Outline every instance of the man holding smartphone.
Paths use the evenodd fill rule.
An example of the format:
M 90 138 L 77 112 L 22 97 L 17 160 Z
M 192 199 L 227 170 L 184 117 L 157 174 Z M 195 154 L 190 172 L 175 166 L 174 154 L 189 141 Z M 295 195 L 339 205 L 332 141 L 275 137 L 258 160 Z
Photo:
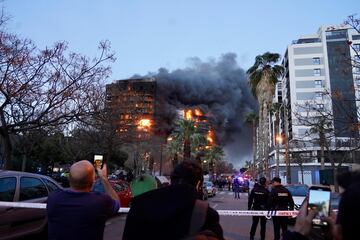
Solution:
M 101 169 L 98 165 L 96 170 L 105 190 L 105 194 L 91 192 L 95 179 L 95 168 L 88 160 L 83 160 L 73 164 L 70 169 L 70 177 L 69 175 L 70 188 L 63 191 L 57 191 L 50 194 L 48 198 L 47 206 L 48 228 L 48 240 L 75 240 L 79 239 L 96 240 L 102 240 L 106 221 L 108 217 L 114 215 L 118 212 L 120 205 L 118 196 L 111 186 L 107 178 L 107 172 L 106 163 Z
M 272 184 L 272 189 L 269 195 L 269 199 L 268 204 L 269 210 L 293 210 L 294 208 L 294 202 L 291 194 L 281 183 L 281 179 L 278 177 L 274 177 L 271 182 Z M 280 238 L 280 229 L 281 227 L 282 233 L 286 232 L 288 221 L 287 217 L 283 217 L 275 216 L 271 219 L 273 219 L 274 234 L 274 238 L 275 240 L 279 240 Z

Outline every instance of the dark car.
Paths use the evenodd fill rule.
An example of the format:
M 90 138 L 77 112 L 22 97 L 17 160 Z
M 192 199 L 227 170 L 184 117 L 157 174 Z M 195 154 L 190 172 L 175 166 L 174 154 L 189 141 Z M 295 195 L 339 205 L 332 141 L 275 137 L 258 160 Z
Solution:
M 55 191 L 62 189 L 62 186 L 50 177 L 42 175 L 24 172 L 10 171 L 0 171 L 0 201 L 38 203 L 46 203 L 47 199 L 49 193 Z M 14 239 L 36 233 L 42 232 L 47 229 L 46 209 L 22 208 L 4 207 L 0 207 L 0 239 Z

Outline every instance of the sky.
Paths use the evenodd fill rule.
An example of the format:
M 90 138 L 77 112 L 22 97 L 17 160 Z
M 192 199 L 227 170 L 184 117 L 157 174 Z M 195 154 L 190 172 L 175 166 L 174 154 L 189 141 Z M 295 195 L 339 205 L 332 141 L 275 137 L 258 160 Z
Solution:
M 197 58 L 204 62 L 214 59 L 220 59 L 224 54 L 231 53 L 236 54 L 236 61 L 239 67 L 246 70 L 253 64 L 256 56 L 267 51 L 283 54 L 287 46 L 301 35 L 315 34 L 321 25 L 337 25 L 343 23 L 347 16 L 356 13 L 360 13 L 359 5 L 357 0 L 305 0 L 298 1 L 286 0 L 255 0 L 251 1 L 239 0 L 180 0 L 176 1 L 166 0 L 66 0 L 5 0 L 1 4 L 7 14 L 11 16 L 11 20 L 7 25 L 8 30 L 23 37 L 32 39 L 38 47 L 43 48 L 51 46 L 58 41 L 67 41 L 70 50 L 92 57 L 98 53 L 97 44 L 103 40 L 109 40 L 117 59 L 112 66 L 112 76 L 106 81 L 111 82 L 116 80 L 129 78 L 135 74 L 144 75 L 150 72 L 157 72 L 161 67 L 171 71 L 188 68 L 190 59 Z M 246 156 L 249 160 L 252 156 Z

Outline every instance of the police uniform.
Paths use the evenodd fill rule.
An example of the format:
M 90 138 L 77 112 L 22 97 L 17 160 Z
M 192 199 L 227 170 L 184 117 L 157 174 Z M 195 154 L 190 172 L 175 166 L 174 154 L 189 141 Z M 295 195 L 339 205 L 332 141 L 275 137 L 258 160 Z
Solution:
M 266 210 L 267 208 L 267 204 L 269 193 L 269 192 L 265 187 L 264 185 L 256 184 L 255 185 L 250 194 L 248 202 L 248 210 Z M 252 224 L 250 232 L 250 239 L 254 239 L 254 238 L 259 220 L 260 220 L 260 232 L 261 240 L 265 240 L 266 226 L 266 220 L 265 216 L 253 216 L 252 219 Z
M 270 210 L 293 210 L 294 208 L 294 202 L 291 194 L 285 187 L 281 185 L 278 185 L 273 187 L 269 195 L 269 199 L 268 204 Z M 276 240 L 280 239 L 280 228 L 282 229 L 282 233 L 284 233 L 287 229 L 287 221 L 288 221 L 287 217 L 277 217 L 275 216 L 271 219 L 273 219 L 274 233 L 274 239 Z

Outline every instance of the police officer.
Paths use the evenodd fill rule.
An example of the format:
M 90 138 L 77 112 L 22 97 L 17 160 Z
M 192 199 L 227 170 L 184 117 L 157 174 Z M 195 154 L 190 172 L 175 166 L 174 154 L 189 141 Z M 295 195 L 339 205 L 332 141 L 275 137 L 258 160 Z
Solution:
M 259 184 L 254 185 L 254 187 L 251 191 L 248 202 L 248 210 L 266 210 L 267 208 L 267 204 L 268 200 L 269 192 L 266 187 L 266 179 L 265 177 L 261 177 L 259 181 Z M 266 220 L 265 216 L 253 216 L 252 219 L 252 224 L 250 232 L 250 240 L 253 240 L 255 235 L 257 226 L 260 219 L 260 230 L 261 240 L 265 240 L 266 224 Z
M 268 206 L 270 210 L 293 210 L 294 208 L 294 202 L 291 194 L 281 183 L 281 179 L 278 177 L 274 177 L 271 182 L 272 184 L 272 189 L 269 195 Z M 280 228 L 282 229 L 282 233 L 284 233 L 287 229 L 287 217 L 274 216 L 273 219 L 274 234 L 274 238 L 275 240 L 279 240 L 280 238 Z

